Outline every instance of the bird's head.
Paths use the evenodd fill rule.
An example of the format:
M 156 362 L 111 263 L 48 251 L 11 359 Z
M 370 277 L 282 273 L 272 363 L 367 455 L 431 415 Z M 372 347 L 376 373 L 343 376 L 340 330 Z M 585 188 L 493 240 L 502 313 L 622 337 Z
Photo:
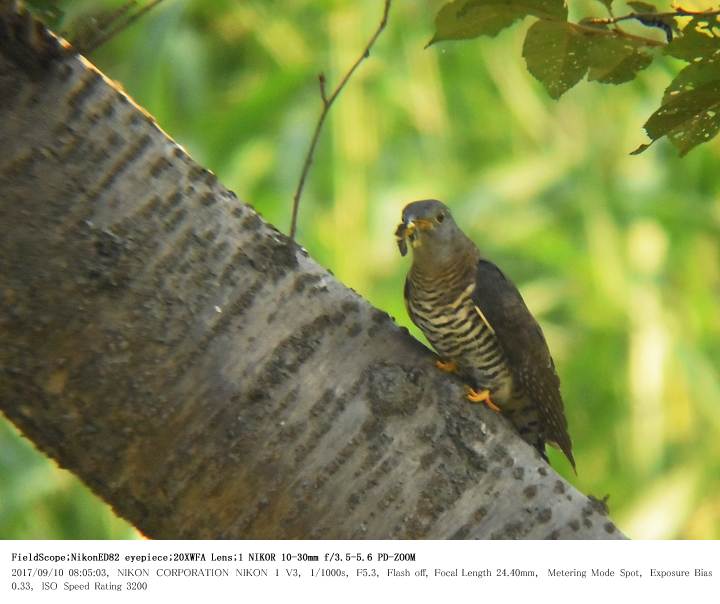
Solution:
M 410 203 L 402 211 L 402 222 L 398 226 L 395 234 L 401 255 L 406 255 L 408 241 L 415 255 L 440 260 L 445 256 L 456 251 L 457 246 L 465 242 L 466 238 L 456 224 L 449 210 L 442 202 L 435 200 L 423 200 Z

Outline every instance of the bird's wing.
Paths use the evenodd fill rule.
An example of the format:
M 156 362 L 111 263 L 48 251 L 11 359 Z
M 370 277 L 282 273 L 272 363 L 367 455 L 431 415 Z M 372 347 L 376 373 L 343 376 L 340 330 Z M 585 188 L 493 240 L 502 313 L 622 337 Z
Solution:
M 546 440 L 558 446 L 575 467 L 560 390 L 560 381 L 541 328 L 528 309 L 517 288 L 493 263 L 480 259 L 476 274 L 476 286 L 472 297 L 481 317 L 495 333 L 511 368 L 514 380 L 518 380 L 525 391 L 538 406 Z

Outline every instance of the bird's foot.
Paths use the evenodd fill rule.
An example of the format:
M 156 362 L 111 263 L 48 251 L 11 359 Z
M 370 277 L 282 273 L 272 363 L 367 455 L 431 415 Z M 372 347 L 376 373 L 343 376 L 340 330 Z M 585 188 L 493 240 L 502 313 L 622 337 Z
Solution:
M 491 400 L 489 389 L 485 389 L 479 392 L 468 386 L 466 386 L 466 396 L 469 401 L 475 403 L 484 403 L 488 408 L 497 413 L 501 413 L 501 409 Z
M 455 362 L 451 361 L 443 361 L 439 359 L 435 361 L 435 366 L 442 371 L 449 373 L 453 373 L 457 372 L 458 368 Z

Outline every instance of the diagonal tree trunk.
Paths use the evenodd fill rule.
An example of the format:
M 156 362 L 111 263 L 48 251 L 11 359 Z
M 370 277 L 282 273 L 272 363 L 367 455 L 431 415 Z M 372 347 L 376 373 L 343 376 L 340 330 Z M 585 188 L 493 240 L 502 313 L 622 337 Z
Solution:
M 599 504 L 579 493 L 556 474 L 497 415 L 466 403 L 459 383 L 434 369 L 430 352 L 332 276 L 195 163 L 146 114 L 83 59 L 58 49 L 42 30 L 22 30 L 15 14 L 3 8 L 0 15 L 0 219 L 0 409 L 42 450 L 75 473 L 149 537 L 166 538 L 621 538 Z

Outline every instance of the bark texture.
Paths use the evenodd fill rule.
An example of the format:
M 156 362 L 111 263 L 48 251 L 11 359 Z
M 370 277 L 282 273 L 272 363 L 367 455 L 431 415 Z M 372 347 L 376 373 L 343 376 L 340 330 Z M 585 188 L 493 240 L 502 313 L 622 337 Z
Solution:
M 492 411 L 466 403 L 459 383 L 433 368 L 433 355 L 391 320 L 336 280 L 189 157 L 153 120 L 84 59 L 62 52 L 44 62 L 23 59 L 40 50 L 6 35 L 0 38 L 0 192 L 0 404 L 4 413 L 41 449 L 77 475 L 147 536 L 162 538 L 621 538 L 600 505 L 569 486 Z

